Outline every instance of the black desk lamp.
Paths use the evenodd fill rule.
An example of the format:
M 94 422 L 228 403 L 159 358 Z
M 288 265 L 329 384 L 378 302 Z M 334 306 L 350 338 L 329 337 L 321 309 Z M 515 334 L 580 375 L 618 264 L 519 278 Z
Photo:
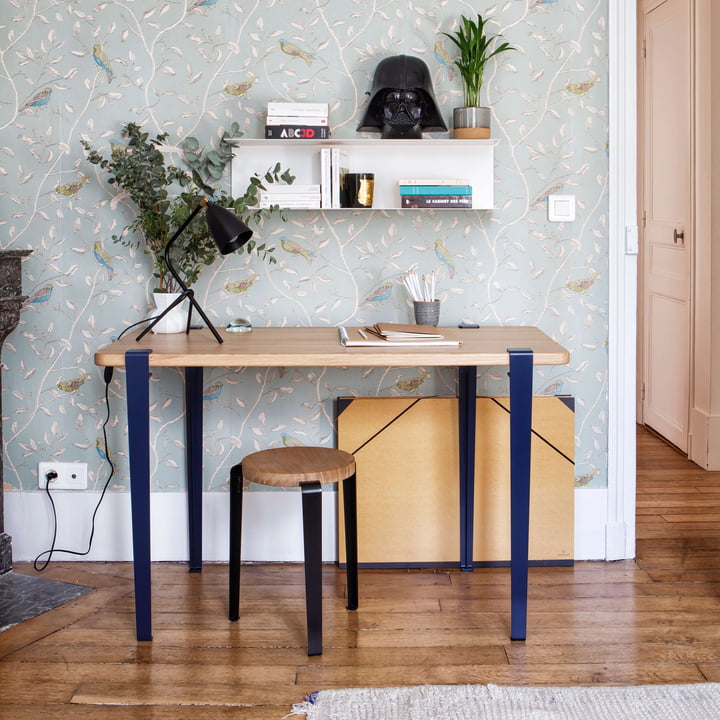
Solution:
M 167 243 L 164 250 L 164 260 L 169 271 L 182 290 L 180 295 L 137 336 L 138 341 L 149 331 L 169 312 L 184 300 L 188 299 L 190 303 L 187 319 L 186 334 L 190 331 L 193 307 L 195 308 L 218 342 L 222 344 L 223 340 L 195 298 L 193 289 L 187 287 L 171 262 L 170 251 L 175 242 L 198 213 L 207 205 L 206 216 L 209 229 L 219 251 L 223 255 L 230 254 L 245 245 L 254 233 L 231 211 L 221 206 L 209 202 L 205 197 L 189 216 Z

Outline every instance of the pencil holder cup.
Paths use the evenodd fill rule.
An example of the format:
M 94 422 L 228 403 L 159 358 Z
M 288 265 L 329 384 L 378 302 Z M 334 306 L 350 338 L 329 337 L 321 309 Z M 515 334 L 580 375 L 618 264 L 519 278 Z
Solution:
M 439 321 L 440 307 L 440 300 L 436 300 L 432 301 L 414 301 L 414 314 L 416 324 L 425 325 L 437 326 Z

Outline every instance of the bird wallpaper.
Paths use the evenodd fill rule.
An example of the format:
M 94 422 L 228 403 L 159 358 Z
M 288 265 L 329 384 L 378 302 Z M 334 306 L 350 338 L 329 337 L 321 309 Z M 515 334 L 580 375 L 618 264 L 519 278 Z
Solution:
M 417 56 L 428 64 L 441 113 L 451 128 L 453 107 L 462 105 L 462 85 L 453 61 L 455 47 L 443 33 L 455 30 L 462 16 L 480 12 L 514 49 L 489 61 L 481 101 L 492 108 L 495 208 L 491 210 L 294 210 L 254 228 L 257 240 L 274 248 L 275 263 L 242 252 L 227 256 L 204 271 L 195 289 L 201 305 L 220 328 L 236 317 L 248 317 L 255 326 L 412 322 L 412 309 L 400 280 L 407 270 L 435 274 L 442 307 L 440 324 L 535 325 L 571 351 L 570 365 L 536 368 L 535 394 L 570 394 L 576 401 L 575 474 L 578 488 L 607 486 L 608 186 L 608 73 L 607 0 L 303 0 L 5 0 L 0 15 L 0 249 L 32 249 L 23 263 L 23 291 L 27 298 L 19 324 L 3 345 L 4 490 L 37 493 L 37 463 L 49 459 L 88 463 L 91 489 L 101 490 L 110 473 L 102 432 L 106 411 L 103 371 L 92 362 L 96 350 L 151 313 L 153 281 L 149 256 L 111 240 L 134 218 L 132 203 L 109 184 L 103 170 L 87 161 L 81 139 L 107 154 L 126 122 L 138 122 L 151 136 L 167 132 L 169 162 L 179 165 L 181 141 L 192 135 L 210 147 L 236 121 L 246 138 L 261 138 L 268 101 L 328 101 L 333 138 L 356 138 L 377 62 L 396 53 Z M 426 367 L 346 368 L 207 369 L 204 378 L 204 479 L 206 491 L 226 492 L 229 468 L 246 454 L 261 448 L 300 444 L 333 445 L 335 437 L 334 398 L 343 395 L 447 395 L 455 393 L 454 371 Z M 185 488 L 182 378 L 179 370 L 163 369 L 151 373 L 151 463 L 153 491 L 181 491 Z M 129 484 L 124 372 L 116 371 L 110 386 L 109 453 L 116 466 L 109 490 L 126 493 Z M 578 213 L 573 223 L 549 223 L 546 196 L 556 193 L 575 195 Z M 478 393 L 491 395 L 507 393 L 507 367 L 478 369 Z M 267 168 L 244 168 L 249 176 Z

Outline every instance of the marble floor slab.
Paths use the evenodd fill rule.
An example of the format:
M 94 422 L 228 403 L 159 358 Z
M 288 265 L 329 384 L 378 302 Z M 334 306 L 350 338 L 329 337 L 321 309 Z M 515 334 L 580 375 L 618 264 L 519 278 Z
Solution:
M 65 603 L 91 590 L 92 588 L 43 578 L 27 576 L 10 571 L 0 575 L 0 632 L 4 631 L 17 624 L 34 617 Z

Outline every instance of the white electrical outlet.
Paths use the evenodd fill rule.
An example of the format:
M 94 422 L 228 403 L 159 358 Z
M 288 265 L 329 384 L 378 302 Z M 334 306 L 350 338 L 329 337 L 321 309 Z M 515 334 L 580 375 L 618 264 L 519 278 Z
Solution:
M 38 473 L 39 489 L 45 489 L 47 480 L 47 474 L 52 471 L 57 472 L 57 477 L 50 480 L 50 490 L 87 490 L 87 463 L 49 462 L 40 462 L 38 466 Z

